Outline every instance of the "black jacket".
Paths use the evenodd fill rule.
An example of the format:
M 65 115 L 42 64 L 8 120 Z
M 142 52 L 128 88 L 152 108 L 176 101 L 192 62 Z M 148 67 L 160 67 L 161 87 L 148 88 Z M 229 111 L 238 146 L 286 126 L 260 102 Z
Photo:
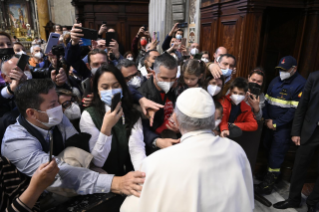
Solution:
M 301 138 L 300 142 L 303 144 L 307 143 L 318 126 L 319 118 L 319 109 L 318 111 L 319 103 L 319 70 L 310 74 L 307 81 L 305 86 L 294 117 L 291 134 L 293 136 L 300 136 Z
M 138 90 L 142 95 L 148 99 L 160 104 L 165 105 L 166 98 L 168 98 L 172 101 L 173 105 L 175 107 L 176 97 L 174 92 L 172 88 L 165 96 L 164 102 L 163 100 L 162 100 L 160 92 L 155 86 L 153 82 L 153 76 L 151 76 Z M 164 109 L 159 109 L 155 114 L 153 125 L 151 128 L 149 125 L 149 120 L 143 120 L 144 141 L 148 147 L 152 147 L 153 142 L 156 138 L 160 137 L 159 135 L 155 133 L 155 130 L 163 124 L 164 120 Z

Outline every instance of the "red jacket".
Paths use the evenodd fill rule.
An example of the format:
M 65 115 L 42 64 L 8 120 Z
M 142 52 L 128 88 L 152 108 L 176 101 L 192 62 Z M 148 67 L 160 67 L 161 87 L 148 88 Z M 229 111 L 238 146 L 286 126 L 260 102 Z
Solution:
M 251 107 L 244 101 L 243 100 L 240 104 L 241 113 L 239 115 L 236 119 L 234 123 L 237 126 L 243 131 L 256 131 L 258 128 L 258 124 L 254 117 L 254 113 L 252 111 Z M 232 102 L 231 104 L 230 94 L 219 100 L 223 107 L 223 116 L 222 121 L 220 125 L 220 131 L 229 130 L 228 125 L 229 115 L 230 117 Z

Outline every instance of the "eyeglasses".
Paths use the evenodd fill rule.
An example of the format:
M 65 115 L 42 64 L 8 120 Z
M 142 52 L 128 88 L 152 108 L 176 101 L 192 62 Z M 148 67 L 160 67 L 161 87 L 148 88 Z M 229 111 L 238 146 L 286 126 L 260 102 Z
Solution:
M 71 100 L 68 100 L 62 103 L 62 107 L 65 109 L 66 109 L 71 106 L 74 101 L 75 103 L 75 98 L 73 97 L 72 96 Z
M 125 77 L 125 80 L 128 81 L 132 79 L 133 77 L 137 76 L 141 76 L 141 74 L 138 70 L 136 73 L 127 77 Z

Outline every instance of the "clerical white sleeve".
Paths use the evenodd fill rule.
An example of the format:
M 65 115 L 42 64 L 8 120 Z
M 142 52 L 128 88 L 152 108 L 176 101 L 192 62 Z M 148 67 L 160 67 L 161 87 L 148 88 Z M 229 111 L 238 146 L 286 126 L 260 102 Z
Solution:
M 129 140 L 129 151 L 131 158 L 132 163 L 134 167 L 134 170 L 140 170 L 140 167 L 142 162 L 146 156 L 144 139 L 142 122 L 141 119 L 139 119 L 132 128 L 131 133 Z
M 89 143 L 91 153 L 93 156 L 93 163 L 98 167 L 102 167 L 107 159 L 110 152 L 111 151 L 112 135 L 108 136 L 100 132 L 100 129 L 96 128 L 91 116 L 87 111 L 83 111 L 80 122 L 80 128 L 81 132 L 90 134 L 91 136 Z

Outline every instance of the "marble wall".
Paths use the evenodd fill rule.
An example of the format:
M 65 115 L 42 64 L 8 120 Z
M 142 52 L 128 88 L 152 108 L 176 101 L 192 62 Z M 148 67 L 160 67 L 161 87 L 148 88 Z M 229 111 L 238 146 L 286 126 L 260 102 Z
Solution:
M 50 17 L 52 22 L 58 24 L 71 26 L 72 25 L 75 23 L 75 9 L 71 4 L 71 0 L 49 0 Z

